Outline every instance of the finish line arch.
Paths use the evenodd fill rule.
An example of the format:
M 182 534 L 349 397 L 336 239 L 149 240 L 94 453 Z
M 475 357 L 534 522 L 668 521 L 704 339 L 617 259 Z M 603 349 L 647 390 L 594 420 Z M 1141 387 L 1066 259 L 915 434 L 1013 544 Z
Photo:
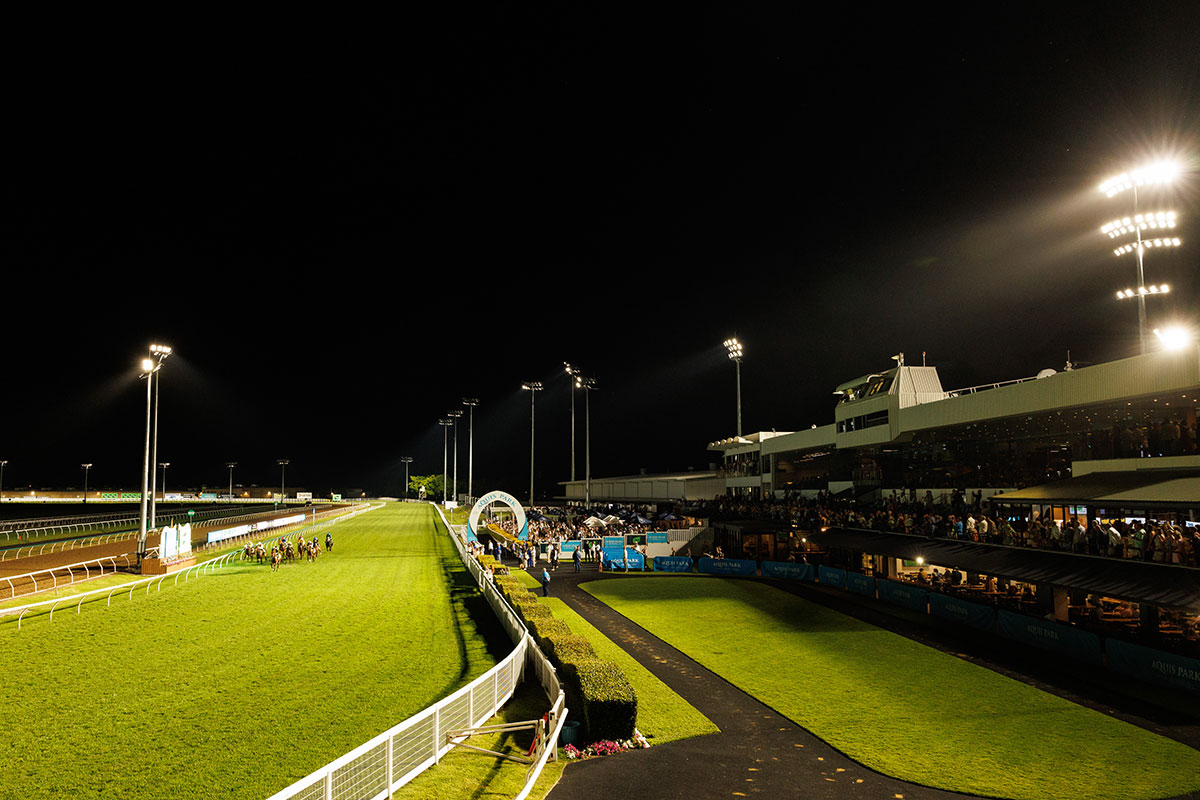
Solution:
M 472 508 L 469 516 L 467 529 L 468 533 L 468 539 L 477 539 L 480 516 L 485 508 L 495 502 L 500 502 L 510 507 L 514 512 L 518 532 L 517 538 L 522 541 L 527 541 L 529 536 L 527 519 L 523 507 L 515 497 L 503 491 L 492 491 L 481 497 Z

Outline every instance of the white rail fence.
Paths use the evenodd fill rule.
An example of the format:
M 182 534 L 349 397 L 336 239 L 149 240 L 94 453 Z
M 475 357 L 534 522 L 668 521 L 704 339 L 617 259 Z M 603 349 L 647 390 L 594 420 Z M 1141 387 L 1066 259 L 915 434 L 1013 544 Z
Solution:
M 84 602 L 97 599 L 104 594 L 106 598 L 106 607 L 111 605 L 111 600 L 114 594 L 127 592 L 131 600 L 134 590 L 144 586 L 147 596 L 152 585 L 160 591 L 165 580 L 172 579 L 172 585 L 177 585 L 181 576 L 185 583 L 192 577 L 200 577 L 206 569 L 211 572 L 218 567 L 227 565 L 244 553 L 240 548 L 229 552 L 173 573 L 151 576 L 112 587 L 98 589 L 73 595 L 0 609 L 0 617 L 16 615 L 18 629 L 20 629 L 25 615 L 34 609 L 49 609 L 48 620 L 53 621 L 53 614 L 60 606 L 74 603 L 78 615 Z M 317 531 L 382 506 L 376 505 L 362 508 L 350 513 L 309 526 L 309 530 Z
M 81 580 L 90 580 L 94 569 L 100 575 L 108 574 L 104 564 L 111 565 L 113 574 L 117 571 L 116 556 L 108 556 L 67 565 L 57 566 L 18 575 L 0 577 L 1 581 L 7 582 L 11 600 L 17 596 L 16 588 L 27 580 L 33 585 L 33 593 L 51 589 L 56 589 L 60 586 L 59 573 L 67 572 L 65 585 L 73 584 L 77 578 L 76 571 L 82 571 Z M 49 587 L 39 586 L 38 579 L 39 575 L 46 575 L 42 579 L 42 583 L 51 583 Z M 125 567 L 129 565 L 127 556 L 121 556 Z
M 513 651 L 491 670 L 444 699 L 377 736 L 272 796 L 269 800 L 382 800 L 437 762 L 457 744 L 465 740 L 465 735 L 452 738 L 448 733 L 481 726 L 509 700 L 524 676 L 526 665 L 530 664 L 553 703 L 548 716 L 547 733 L 526 774 L 526 784 L 514 800 L 525 800 L 549 758 L 557 756 L 557 741 L 568 712 L 554 668 L 536 645 L 519 618 L 495 588 L 473 556 L 467 553 L 459 536 L 446 524 L 460 556 L 516 646 Z

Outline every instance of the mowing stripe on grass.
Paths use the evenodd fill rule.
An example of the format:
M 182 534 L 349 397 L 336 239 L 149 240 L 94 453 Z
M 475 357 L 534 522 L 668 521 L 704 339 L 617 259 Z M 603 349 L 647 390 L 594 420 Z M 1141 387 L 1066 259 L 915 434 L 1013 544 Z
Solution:
M 447 538 L 437 532 L 431 509 L 426 505 L 395 504 L 340 524 L 334 531 L 335 549 L 313 563 L 295 562 L 273 573 L 267 565 L 239 564 L 206 575 L 203 579 L 116 605 L 85 604 L 81 612 L 30 625 L 0 627 L 0 671 L 21 681 L 5 680 L 2 706 L 9 731 L 6 761 L 0 772 L 0 797 L 260 798 L 268 796 L 465 684 L 496 663 L 484 637 L 467 616 L 468 595 L 454 578 L 463 569 Z
M 860 762 L 887 775 L 940 788 L 1004 798 L 1094 798 L 1142 800 L 1175 796 L 1200 789 L 1200 752 L 939 651 L 757 582 L 707 578 L 678 579 L 658 577 L 590 582 L 580 588 Z

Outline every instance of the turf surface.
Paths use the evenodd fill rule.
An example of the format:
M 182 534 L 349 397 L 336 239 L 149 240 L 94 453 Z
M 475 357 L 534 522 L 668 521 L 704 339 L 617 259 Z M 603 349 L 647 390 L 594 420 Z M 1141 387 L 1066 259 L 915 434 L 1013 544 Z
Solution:
M 436 701 L 491 667 L 510 644 L 496 629 L 479 630 L 468 614 L 480 600 L 446 536 L 438 533 L 430 506 L 396 503 L 333 527 L 335 549 L 312 564 L 299 561 L 272 573 L 267 565 L 238 564 L 144 597 L 139 591 L 107 608 L 101 602 L 26 622 L 20 631 L 11 623 L 0 624 L 0 670 L 22 679 L 6 681 L 2 695 L 9 731 L 5 765 L 0 771 L 0 796 L 24 798 L 260 798 L 270 795 Z
M 1200 789 L 1200 752 L 905 638 L 757 582 L 710 578 L 630 578 L 583 584 L 592 595 L 858 761 L 882 773 L 929 786 L 1002 798 L 1104 798 L 1114 800 L 1172 797 Z

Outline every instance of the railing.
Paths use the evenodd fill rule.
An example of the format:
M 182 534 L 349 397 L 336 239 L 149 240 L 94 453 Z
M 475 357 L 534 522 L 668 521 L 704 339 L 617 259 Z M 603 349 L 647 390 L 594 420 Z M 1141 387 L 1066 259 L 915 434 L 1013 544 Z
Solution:
M 8 615 L 17 614 L 17 625 L 20 630 L 24 615 L 34 609 L 49 607 L 49 620 L 52 621 L 54 612 L 61 604 L 74 603 L 79 614 L 83 603 L 90 598 L 97 598 L 102 594 L 107 593 L 106 606 L 110 606 L 112 597 L 115 593 L 128 591 L 131 600 L 135 589 L 145 585 L 147 595 L 152 583 L 157 582 L 157 589 L 161 590 L 162 582 L 169 577 L 174 577 L 173 585 L 177 585 L 180 576 L 184 577 L 185 583 L 192 574 L 201 575 L 206 569 L 211 571 L 217 567 L 226 565 L 234 556 L 239 555 L 239 551 L 233 551 L 175 573 L 148 577 L 110 588 L 104 588 L 81 593 L 77 595 L 0 609 L 0 615 Z
M 270 800 L 382 800 L 437 762 L 465 737 L 450 738 L 447 733 L 477 727 L 493 716 L 510 699 L 524 675 L 525 661 L 530 661 L 548 695 L 555 698 L 549 714 L 549 731 L 540 752 L 526 774 L 526 785 L 514 800 L 525 800 L 549 757 L 557 755 L 557 740 L 566 717 L 565 700 L 553 667 L 539 649 L 513 610 L 486 577 L 478 562 L 467 553 L 458 535 L 446 524 L 457 551 L 515 644 L 514 650 L 492 669 L 453 694 L 377 736 L 272 796 Z
M 950 398 L 968 394 L 973 394 L 984 391 L 1025 382 L 1036 380 L 1036 376 L 1029 377 L 975 386 L 948 391 L 944 393 L 946 398 Z
M 37 576 L 46 574 L 49 578 L 42 578 L 43 584 L 49 579 L 51 583 L 50 589 L 57 589 L 59 585 L 59 573 L 66 571 L 69 579 L 66 585 L 74 584 L 75 580 L 75 570 L 82 570 L 84 574 L 83 579 L 88 580 L 92 577 L 91 572 L 94 564 L 101 575 L 107 574 L 104 567 L 106 562 L 111 564 L 113 573 L 117 571 L 116 556 L 108 556 L 77 563 L 47 568 L 19 575 L 0 577 L 8 585 L 11 600 L 17 596 L 17 586 L 23 584 L 27 581 L 33 585 L 33 594 L 43 590 L 38 584 Z M 128 556 L 124 555 L 125 566 L 129 565 Z
M 10 558 L 17 559 L 22 557 L 37 556 L 79 548 L 101 545 L 120 540 L 132 538 L 138 536 L 138 531 L 123 531 L 118 533 L 104 534 L 74 539 L 46 542 L 7 548 L 0 550 L 0 563 Z

